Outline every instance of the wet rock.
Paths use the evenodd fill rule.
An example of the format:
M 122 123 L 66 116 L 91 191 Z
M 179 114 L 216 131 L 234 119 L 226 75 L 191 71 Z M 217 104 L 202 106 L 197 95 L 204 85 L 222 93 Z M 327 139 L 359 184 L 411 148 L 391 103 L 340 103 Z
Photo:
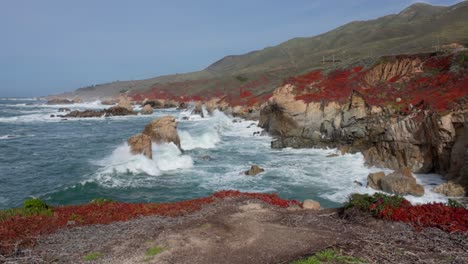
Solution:
M 68 104 L 73 104 L 74 102 L 73 100 L 69 100 L 65 98 L 55 98 L 48 100 L 47 103 L 49 105 Z
M 187 109 L 188 106 L 187 105 L 185 102 L 181 102 L 177 107 L 178 110 L 183 110 Z
M 150 106 L 152 105 L 146 104 L 142 109 L 140 113 L 144 115 L 149 115 L 153 114 L 153 108 Z
M 156 143 L 168 143 L 172 142 L 182 151 L 180 143 L 180 139 L 177 130 L 177 124 L 176 119 L 172 116 L 168 115 L 154 120 L 149 123 L 144 129 L 143 134 L 147 135 L 152 139 L 150 140 Z
M 152 151 L 151 138 L 148 136 L 144 134 L 140 133 L 128 139 L 127 142 L 130 147 L 132 154 L 142 154 L 149 158 L 150 159 L 152 159 Z
M 363 186 L 364 185 L 360 182 L 355 180 L 353 183 L 359 186 Z
M 52 118 L 54 118 L 56 116 L 52 114 L 52 115 L 49 116 Z
M 60 108 L 59 107 L 58 112 L 69 112 L 72 110 L 68 108 Z
M 416 179 L 413 176 L 409 177 L 403 173 L 405 171 L 396 171 L 386 176 L 381 179 L 381 187 L 383 191 L 394 194 L 400 195 L 404 195 L 423 196 L 424 194 L 424 188 L 420 185 L 416 183 Z
M 211 157 L 207 155 L 208 156 L 201 156 L 200 158 L 205 161 L 210 161 L 213 159 Z
M 330 154 L 326 155 L 327 158 L 334 157 L 338 157 L 339 155 L 340 154 L 332 153 L 334 154 Z
M 381 184 L 381 180 L 385 177 L 385 173 L 383 172 L 377 172 L 375 173 L 371 173 L 369 174 L 367 179 L 368 179 L 367 187 L 377 190 L 382 190 Z
M 320 203 L 314 200 L 309 199 L 305 199 L 307 200 L 304 200 L 302 207 L 305 209 L 314 210 L 319 210 L 320 208 Z
M 433 189 L 434 192 L 442 194 L 449 197 L 460 197 L 465 195 L 465 189 L 460 185 L 456 183 L 452 182 L 448 182 L 437 186 L 437 187 Z
M 62 117 L 66 117 L 83 118 L 98 117 L 121 116 L 132 115 L 136 115 L 137 113 L 126 108 L 121 107 L 117 106 L 115 106 L 108 109 L 100 110 L 93 110 L 89 109 L 82 111 L 75 110 Z
M 264 169 L 259 167 L 260 166 L 255 165 L 252 165 L 250 169 L 246 171 L 245 170 L 245 175 L 255 176 L 256 175 L 260 173 L 264 172 Z

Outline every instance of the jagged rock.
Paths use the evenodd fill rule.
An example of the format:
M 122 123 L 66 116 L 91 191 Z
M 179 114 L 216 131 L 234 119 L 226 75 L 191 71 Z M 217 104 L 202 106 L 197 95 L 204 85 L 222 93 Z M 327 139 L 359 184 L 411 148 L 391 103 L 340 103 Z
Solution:
M 246 171 L 245 170 L 245 175 L 255 176 L 256 175 L 262 172 L 264 172 L 264 169 L 259 167 L 260 166 L 254 165 L 252 165 L 250 169 Z
M 320 203 L 314 200 L 309 199 L 305 199 L 302 205 L 303 209 L 315 210 L 319 210 L 321 206 L 320 207 Z
M 68 108 L 60 108 L 59 107 L 58 112 L 69 112 L 72 111 Z
M 453 197 L 464 196 L 465 194 L 465 189 L 460 185 L 452 182 L 448 182 L 437 186 L 437 187 L 433 189 L 434 192 L 442 194 L 446 196 Z
M 195 107 L 191 114 L 194 115 L 199 115 L 203 118 L 204 118 L 203 107 L 203 103 L 201 102 L 197 102 L 195 105 Z
M 131 109 L 126 108 L 118 106 L 115 106 L 108 109 L 104 110 L 105 114 L 106 117 L 111 116 L 121 116 L 132 115 L 136 115 L 137 113 Z
M 47 103 L 49 105 L 68 104 L 73 104 L 74 102 L 73 100 L 69 100 L 64 98 L 55 98 L 48 100 Z
M 353 183 L 359 186 L 363 186 L 364 185 L 360 182 L 356 180 L 353 182 Z
M 142 154 L 149 158 L 150 159 L 152 159 L 152 151 L 151 138 L 148 136 L 144 134 L 141 133 L 134 136 L 133 136 L 127 140 L 128 144 L 130 147 L 132 153 L 135 154 Z
M 408 194 L 416 196 L 424 196 L 424 188 L 420 185 L 416 183 L 416 179 L 413 176 L 409 177 L 401 172 L 396 171 L 382 178 L 380 184 L 383 191 L 399 195 L 408 195 Z
M 153 114 L 153 108 L 150 106 L 152 105 L 146 104 L 142 109 L 140 113 L 144 115 L 149 115 Z
M 385 173 L 383 172 L 377 172 L 375 173 L 370 173 L 368 176 L 368 180 L 367 187 L 369 187 L 376 190 L 382 190 L 381 184 L 381 180 L 385 177 Z
M 168 115 L 154 120 L 149 123 L 144 129 L 143 134 L 148 135 L 154 143 L 168 143 L 173 142 L 181 151 L 182 149 L 180 143 L 180 139 L 177 130 L 177 124 L 176 119 L 172 116 Z
M 185 102 L 181 102 L 178 106 L 177 109 L 179 110 L 183 110 L 187 109 L 188 106 L 187 105 Z

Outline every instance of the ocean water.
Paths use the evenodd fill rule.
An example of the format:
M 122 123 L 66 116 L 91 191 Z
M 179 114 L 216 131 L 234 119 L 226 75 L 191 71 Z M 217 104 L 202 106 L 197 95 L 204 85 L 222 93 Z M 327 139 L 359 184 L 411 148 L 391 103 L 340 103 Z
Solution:
M 248 192 L 277 193 L 284 198 L 301 200 L 308 199 L 318 200 L 324 207 L 336 207 L 341 205 L 352 192 L 373 193 L 374 191 L 365 187 L 368 173 L 383 170 L 365 167 L 362 155 L 358 154 L 329 158 L 325 157 L 337 150 L 297 149 L 274 150 L 270 148 L 271 137 L 265 136 L 253 136 L 254 132 L 261 131 L 256 122 L 244 120 L 233 122 L 234 118 L 217 111 L 205 118 L 191 115 L 189 111 L 179 111 L 175 109 L 157 110 L 154 114 L 122 117 L 69 119 L 51 118 L 51 114 L 64 114 L 57 111 L 61 106 L 75 110 L 107 108 L 98 101 L 91 103 L 68 105 L 47 105 L 42 101 L 31 98 L 0 98 L 0 209 L 20 206 L 27 197 L 38 197 L 53 205 L 79 204 L 100 197 L 129 202 L 156 202 L 175 201 L 207 196 L 219 190 L 238 190 Z M 142 131 L 145 125 L 155 118 L 169 114 L 178 118 L 178 129 L 184 154 L 172 144 L 153 145 L 153 161 L 141 155 L 131 155 L 126 140 L 131 136 Z M 442 181 L 440 175 L 417 175 L 418 181 L 425 186 L 426 195 L 419 198 L 407 196 L 412 202 L 447 201 L 444 197 L 434 193 L 430 190 Z M 246 176 L 242 173 L 254 164 L 264 167 L 265 172 L 254 177 Z M 359 186 L 355 181 L 361 182 L 364 186 Z

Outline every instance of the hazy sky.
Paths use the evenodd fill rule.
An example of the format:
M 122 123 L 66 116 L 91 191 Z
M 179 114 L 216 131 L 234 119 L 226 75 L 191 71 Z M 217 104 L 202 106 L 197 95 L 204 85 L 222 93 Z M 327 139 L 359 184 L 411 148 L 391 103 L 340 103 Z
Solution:
M 199 0 L 195 1 L 97 0 L 0 0 L 0 96 L 37 96 L 73 90 L 84 86 L 117 80 L 142 79 L 166 74 L 188 72 L 202 69 L 226 55 L 239 54 L 275 45 L 294 37 L 311 36 L 328 31 L 340 25 L 355 20 L 366 20 L 393 13 L 397 13 L 407 6 L 418 1 L 404 0 L 332 0 L 318 1 L 253 0 L 219 1 Z M 441 5 L 450 5 L 461 1 L 449 0 L 432 0 L 423 2 Z

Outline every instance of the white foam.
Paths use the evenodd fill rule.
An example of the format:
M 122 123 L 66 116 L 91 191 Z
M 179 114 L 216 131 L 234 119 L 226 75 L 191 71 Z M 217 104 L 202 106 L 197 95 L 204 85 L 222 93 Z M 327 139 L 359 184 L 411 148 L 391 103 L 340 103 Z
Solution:
M 0 135 L 0 140 L 6 140 L 15 138 L 15 136 L 11 135 L 7 135 L 9 134 L 1 136 Z
M 179 136 L 181 141 L 181 145 L 184 150 L 190 150 L 198 148 L 206 149 L 215 148 L 217 143 L 219 143 L 221 140 L 216 130 L 212 129 L 210 129 L 210 130 L 200 135 L 196 136 L 192 136 L 189 132 L 185 131 L 179 131 Z
M 107 187 L 144 186 L 152 177 L 161 175 L 164 172 L 168 172 L 183 169 L 187 169 L 193 167 L 193 161 L 191 157 L 186 155 L 182 155 L 179 149 L 173 143 L 157 145 L 153 143 L 153 159 L 149 159 L 143 155 L 135 155 L 131 154 L 129 145 L 126 142 L 115 149 L 111 155 L 95 163 L 102 167 L 95 176 L 95 180 L 100 184 Z

